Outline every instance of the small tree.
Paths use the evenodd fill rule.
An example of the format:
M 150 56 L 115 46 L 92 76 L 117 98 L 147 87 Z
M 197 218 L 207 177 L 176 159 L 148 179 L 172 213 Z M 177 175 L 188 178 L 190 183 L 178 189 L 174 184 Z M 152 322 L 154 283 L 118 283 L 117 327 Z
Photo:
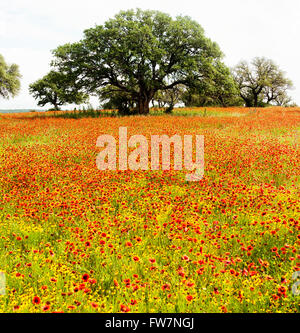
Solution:
M 178 85 L 168 90 L 157 91 L 153 98 L 152 104 L 153 102 L 153 105 L 155 101 L 157 101 L 160 108 L 167 106 L 166 111 L 166 113 L 171 113 L 173 109 L 176 104 L 182 101 L 182 97 L 185 91 L 185 86 L 183 85 Z
M 101 104 L 104 109 L 118 109 L 119 113 L 123 115 L 128 115 L 134 112 L 134 110 L 136 106 L 136 102 L 131 98 L 130 94 L 127 93 L 113 86 L 107 86 L 98 90 L 97 93 L 98 96 Z
M 213 77 L 207 83 L 207 88 L 202 92 L 208 96 L 212 99 L 214 105 L 219 105 L 224 107 L 229 106 L 241 104 L 239 102 L 239 91 L 234 79 L 229 70 L 224 64 L 218 63 L 215 68 Z
M 285 92 L 280 93 L 282 94 L 277 94 L 276 98 L 275 99 L 276 104 L 279 106 L 281 106 L 286 107 L 291 106 L 293 105 L 292 98 L 288 96 Z
M 4 58 L 0 53 L 0 95 L 4 98 L 15 97 L 18 93 L 20 89 L 20 80 L 21 76 L 19 72 L 19 68 L 18 65 L 14 64 L 10 65 L 10 66 L 5 62 Z
M 62 105 L 69 103 L 81 104 L 88 100 L 88 95 L 85 94 L 77 90 L 75 83 L 71 76 L 66 75 L 62 73 L 52 70 L 46 75 L 42 78 L 33 83 L 29 87 L 29 91 L 35 99 L 38 99 L 38 105 L 43 106 L 47 104 L 52 104 L 56 110 L 59 110 Z
M 285 95 L 287 98 L 286 91 L 292 88 L 292 82 L 286 78 L 284 74 L 273 61 L 269 59 L 255 57 L 251 63 L 252 67 L 245 61 L 240 62 L 233 70 L 233 74 L 238 87 L 240 91 L 240 95 L 243 99 L 247 107 L 256 107 L 259 105 L 274 103 L 278 103 L 279 97 Z
M 185 106 L 200 106 L 198 107 L 207 106 L 223 106 L 223 107 L 235 105 L 240 105 L 240 100 L 238 89 L 233 77 L 231 74 L 229 69 L 222 63 L 218 63 L 214 68 L 211 76 L 202 81 L 192 89 L 187 89 L 183 96 L 183 101 L 185 104 Z

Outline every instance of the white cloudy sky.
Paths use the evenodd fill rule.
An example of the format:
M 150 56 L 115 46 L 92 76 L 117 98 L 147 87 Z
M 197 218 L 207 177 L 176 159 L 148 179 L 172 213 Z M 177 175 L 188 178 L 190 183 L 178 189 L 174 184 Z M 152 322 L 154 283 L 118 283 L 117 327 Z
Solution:
M 233 66 L 242 59 L 250 61 L 254 56 L 263 56 L 273 59 L 294 83 L 295 89 L 290 93 L 296 103 L 300 105 L 300 68 L 299 64 L 300 46 L 300 0 L 150 0 L 104 0 L 0 0 L 0 52 L 9 64 L 13 62 L 19 64 L 22 77 L 22 89 L 18 97 L 8 100 L 0 99 L 0 109 L 33 108 L 37 107 L 36 101 L 28 94 L 28 85 L 48 72 L 50 68 L 51 50 L 64 43 L 77 41 L 82 38 L 84 30 L 98 24 L 102 24 L 121 10 L 134 8 L 151 9 L 159 10 L 170 14 L 174 17 L 179 14 L 188 15 L 200 23 L 206 32 L 206 36 L 217 42 L 225 54 L 224 62 L 229 66 Z M 93 106 L 98 107 L 97 102 L 92 100 Z

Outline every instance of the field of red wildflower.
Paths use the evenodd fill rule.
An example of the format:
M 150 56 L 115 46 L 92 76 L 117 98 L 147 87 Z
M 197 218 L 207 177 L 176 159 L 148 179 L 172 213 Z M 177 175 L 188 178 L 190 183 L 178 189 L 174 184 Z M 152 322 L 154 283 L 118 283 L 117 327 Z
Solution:
M 293 273 L 300 270 L 299 259 L 299 146 L 300 108 L 270 108 L 253 110 L 242 108 L 188 110 L 184 116 L 177 109 L 173 115 L 161 115 L 70 119 L 33 113 L 0 116 L 0 269 L 6 276 L 6 293 L 0 296 L 0 312 L 189 312 L 200 313 L 223 312 L 299 312 L 299 296 L 292 294 Z M 128 135 L 141 134 L 147 137 L 154 134 L 205 135 L 205 177 L 199 182 L 185 182 L 185 171 L 99 171 L 95 161 L 100 149 L 96 147 L 97 137 L 103 134 L 110 134 L 117 138 L 120 126 L 128 127 Z

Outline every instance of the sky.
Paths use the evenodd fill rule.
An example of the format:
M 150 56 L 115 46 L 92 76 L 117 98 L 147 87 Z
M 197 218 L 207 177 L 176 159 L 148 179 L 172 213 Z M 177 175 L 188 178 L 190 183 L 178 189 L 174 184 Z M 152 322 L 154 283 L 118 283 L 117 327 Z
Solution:
M 52 58 L 52 50 L 66 43 L 79 41 L 83 36 L 83 31 L 96 25 L 101 25 L 122 10 L 139 8 L 157 10 L 170 14 L 174 18 L 178 15 L 188 15 L 205 29 L 205 35 L 217 43 L 225 55 L 223 60 L 227 66 L 233 67 L 241 60 L 251 61 L 256 56 L 272 59 L 286 74 L 294 82 L 294 89 L 289 92 L 295 102 L 300 106 L 300 67 L 299 63 L 300 47 L 300 0 L 294 0 L 150 0 L 124 0 L 83 0 L 0 0 L 0 52 L 4 57 L 7 63 L 18 63 L 22 76 L 20 94 L 16 97 L 8 100 L 0 99 L 0 109 L 42 109 L 37 106 L 37 101 L 29 94 L 28 89 L 29 84 L 42 77 L 49 72 Z M 92 98 L 91 102 L 94 107 L 98 107 L 98 100 Z

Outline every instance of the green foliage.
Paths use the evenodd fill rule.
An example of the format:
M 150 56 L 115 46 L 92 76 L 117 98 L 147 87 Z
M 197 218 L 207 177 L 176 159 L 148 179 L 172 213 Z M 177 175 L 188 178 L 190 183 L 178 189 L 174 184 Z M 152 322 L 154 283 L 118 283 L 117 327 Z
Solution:
M 287 94 L 287 90 L 293 87 L 292 81 L 285 77 L 285 75 L 273 61 L 269 59 L 256 57 L 252 61 L 250 66 L 246 61 L 241 61 L 233 70 L 233 74 L 237 85 L 239 89 L 241 98 L 243 99 L 247 107 L 266 106 L 264 105 L 275 104 L 283 106 L 287 106 L 291 101 L 290 97 Z
M 213 69 L 213 71 L 210 77 L 208 77 L 199 84 L 192 89 L 187 90 L 184 94 L 182 99 L 186 107 L 187 106 L 196 106 L 200 107 L 207 106 L 224 106 L 222 107 L 237 105 L 241 105 L 238 88 L 230 71 L 222 62 L 218 62 Z
M 159 108 L 163 108 L 163 107 L 167 106 L 165 112 L 168 113 L 172 113 L 173 109 L 176 104 L 181 102 L 184 94 L 186 90 L 186 87 L 182 84 L 180 84 L 168 90 L 160 90 L 156 92 L 152 101 L 153 106 L 156 100 Z
M 222 54 L 217 44 L 205 37 L 202 27 L 190 18 L 179 16 L 175 19 L 166 14 L 156 11 L 145 11 L 137 10 L 122 11 L 112 19 L 108 20 L 105 24 L 86 30 L 83 39 L 76 43 L 63 45 L 53 51 L 55 58 L 52 65 L 64 74 L 73 76 L 78 86 L 88 93 L 93 93 L 100 88 L 109 86 L 117 89 L 121 99 L 129 95 L 127 102 L 132 101 L 136 106 L 136 112 L 143 114 L 149 114 L 149 104 L 157 91 L 168 91 L 181 84 L 190 87 L 198 85 L 203 81 L 213 78 L 216 66 L 224 66 L 221 62 Z M 126 102 L 112 101 L 115 106 Z
M 76 85 L 71 75 L 66 75 L 60 72 L 52 70 L 46 75 L 42 78 L 33 83 L 29 87 L 29 91 L 35 99 L 38 99 L 38 105 L 43 106 L 49 103 L 53 105 L 55 110 L 59 110 L 59 107 L 65 104 L 70 103 L 80 104 L 85 102 L 89 98 L 86 94 L 77 90 Z
M 0 96 L 4 98 L 15 97 L 18 93 L 20 89 L 20 80 L 21 76 L 19 72 L 19 68 L 17 64 L 13 64 L 9 66 L 5 61 L 4 57 L 0 54 Z
M 105 109 L 118 109 L 119 114 L 122 115 L 128 115 L 134 113 L 134 108 L 135 110 L 136 105 L 135 101 L 133 101 L 129 93 L 127 93 L 115 87 L 111 86 L 106 86 L 96 92 L 99 97 L 100 102 L 102 102 L 102 108 Z

